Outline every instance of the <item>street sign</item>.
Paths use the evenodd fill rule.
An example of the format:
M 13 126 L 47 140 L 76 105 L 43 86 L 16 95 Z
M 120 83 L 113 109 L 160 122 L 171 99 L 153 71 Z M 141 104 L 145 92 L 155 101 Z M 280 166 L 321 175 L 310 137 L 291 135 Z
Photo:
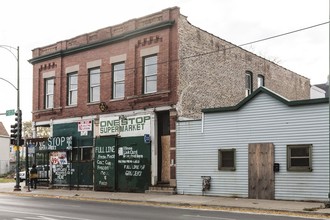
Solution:
M 72 150 L 72 144 L 73 140 L 72 136 L 64 137 L 65 136 L 60 136 L 58 137 L 50 137 L 46 140 L 48 141 L 44 141 L 38 144 L 37 151 L 53 151 L 68 150 Z
M 6 116 L 10 116 L 15 114 L 15 109 L 9 109 L 11 110 L 6 110 Z

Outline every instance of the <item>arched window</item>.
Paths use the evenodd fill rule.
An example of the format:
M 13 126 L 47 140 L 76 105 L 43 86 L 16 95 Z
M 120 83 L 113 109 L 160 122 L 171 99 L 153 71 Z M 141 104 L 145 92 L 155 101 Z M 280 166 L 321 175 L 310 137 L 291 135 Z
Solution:
M 264 77 L 263 75 L 259 74 L 258 75 L 258 88 L 264 86 L 265 86 Z
M 245 86 L 246 96 L 250 95 L 253 91 L 253 73 L 249 71 L 246 71 L 245 78 Z

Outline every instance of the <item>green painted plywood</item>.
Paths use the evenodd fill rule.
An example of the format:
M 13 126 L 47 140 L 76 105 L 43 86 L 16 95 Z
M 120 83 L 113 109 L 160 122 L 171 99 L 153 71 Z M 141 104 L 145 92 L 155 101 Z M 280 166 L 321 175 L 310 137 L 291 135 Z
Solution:
M 115 144 L 117 139 L 113 137 L 103 137 L 101 138 L 97 138 L 95 143 L 95 170 L 94 189 L 102 191 L 115 191 L 115 170 L 116 166 L 115 163 L 116 149 Z
M 118 181 L 117 190 L 121 192 L 143 192 L 149 188 L 151 180 L 150 172 L 151 158 L 151 150 L 150 143 L 144 143 L 144 136 L 140 137 L 133 137 L 119 138 L 118 141 L 118 176 Z

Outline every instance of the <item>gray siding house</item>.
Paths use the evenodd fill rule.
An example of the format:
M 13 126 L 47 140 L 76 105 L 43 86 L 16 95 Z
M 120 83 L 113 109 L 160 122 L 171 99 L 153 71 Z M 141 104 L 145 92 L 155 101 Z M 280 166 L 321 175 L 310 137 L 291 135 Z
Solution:
M 270 199 L 323 201 L 328 199 L 329 185 L 329 102 L 328 98 L 293 101 L 288 100 L 266 88 L 261 87 L 235 106 L 222 108 L 202 109 L 203 116 L 202 120 L 182 121 L 177 122 L 177 194 L 207 195 L 264 199 Z M 209 189 L 202 186 L 203 178 L 210 177 L 210 185 Z

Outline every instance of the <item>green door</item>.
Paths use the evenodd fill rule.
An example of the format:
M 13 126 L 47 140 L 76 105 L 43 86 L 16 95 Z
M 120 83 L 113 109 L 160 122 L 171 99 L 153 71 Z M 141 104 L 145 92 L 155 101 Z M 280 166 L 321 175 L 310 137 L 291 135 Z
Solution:
M 94 189 L 97 191 L 115 191 L 115 167 L 116 169 L 115 161 L 116 149 L 115 144 L 117 139 L 113 137 L 103 137 L 101 138 L 96 138 L 95 149 L 95 168 Z
M 134 137 L 118 138 L 117 147 L 118 152 L 117 171 L 118 180 L 117 185 L 117 190 L 121 192 L 143 192 L 148 189 L 150 185 L 151 175 L 151 147 L 150 143 L 146 144 L 144 141 L 144 136 L 140 137 Z

